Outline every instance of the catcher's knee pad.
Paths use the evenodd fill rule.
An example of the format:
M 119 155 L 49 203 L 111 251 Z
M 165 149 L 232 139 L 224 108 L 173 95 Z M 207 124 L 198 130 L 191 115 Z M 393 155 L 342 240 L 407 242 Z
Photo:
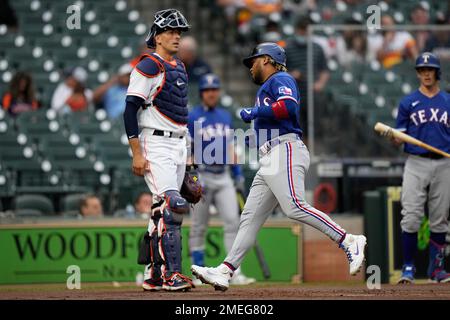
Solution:
M 165 198 L 165 208 L 169 210 L 170 212 L 178 214 L 185 214 L 189 212 L 189 204 L 186 199 L 183 198 L 179 192 L 175 190 L 171 190 L 166 192 L 164 196 Z

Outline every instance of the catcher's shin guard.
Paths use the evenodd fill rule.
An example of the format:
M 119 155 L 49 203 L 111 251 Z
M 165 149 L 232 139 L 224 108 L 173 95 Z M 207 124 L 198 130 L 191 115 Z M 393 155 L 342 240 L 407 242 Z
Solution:
M 166 203 L 162 213 L 162 218 L 159 225 L 160 243 L 160 252 L 164 261 L 165 267 L 164 274 L 169 276 L 176 272 L 181 272 L 181 248 L 182 250 L 181 241 L 181 226 L 183 218 L 182 213 L 186 213 L 189 209 L 189 205 L 185 199 L 181 197 L 177 191 L 166 193 Z
M 151 259 L 152 261 L 150 271 L 150 277 L 153 279 L 160 279 L 162 274 L 162 270 L 163 260 L 159 252 L 159 241 L 158 230 L 155 228 L 150 236 L 150 241 Z

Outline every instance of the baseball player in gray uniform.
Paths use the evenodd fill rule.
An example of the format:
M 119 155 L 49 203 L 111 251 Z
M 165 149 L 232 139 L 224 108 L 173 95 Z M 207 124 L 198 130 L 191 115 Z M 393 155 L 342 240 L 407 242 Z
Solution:
M 304 180 L 310 163 L 307 146 L 301 141 L 302 132 L 299 126 L 298 111 L 300 99 L 296 82 L 286 71 L 286 57 L 284 49 L 274 43 L 263 43 L 258 45 L 250 56 L 244 59 L 244 64 L 248 67 L 255 83 L 261 86 L 257 94 L 254 108 L 243 108 L 240 113 L 241 118 L 248 123 L 253 120 L 260 157 L 260 167 L 254 179 L 243 211 L 237 236 L 230 251 L 222 264 L 215 268 L 192 265 L 191 272 L 203 282 L 214 286 L 216 290 L 227 290 L 233 273 L 241 264 L 248 250 L 253 247 L 258 232 L 272 211 L 279 204 L 286 215 L 293 220 L 305 223 L 324 233 L 334 241 L 343 249 L 348 258 L 350 274 L 355 275 L 363 265 L 366 236 L 348 234 L 326 214 L 310 206 L 305 200 Z
M 239 225 L 239 215 L 236 191 L 233 181 L 234 178 L 236 186 L 243 188 L 245 180 L 242 174 L 241 167 L 237 164 L 227 165 L 227 158 L 234 159 L 233 141 L 230 137 L 229 130 L 232 126 L 232 115 L 226 110 L 218 106 L 220 97 L 220 80 L 216 74 L 206 74 L 201 77 L 199 83 L 199 92 L 202 104 L 194 108 L 189 114 L 188 127 L 195 149 L 197 145 L 202 147 L 194 153 L 195 163 L 199 165 L 199 174 L 204 190 L 204 199 L 194 206 L 192 212 L 192 225 L 190 229 L 189 245 L 193 264 L 204 266 L 205 244 L 205 236 L 210 215 L 210 207 L 213 203 L 224 222 L 224 241 L 226 252 L 230 250 L 237 233 Z M 238 267 L 230 283 L 244 285 L 255 282 L 254 278 L 246 277 Z M 216 153 L 209 155 L 207 151 L 212 144 L 219 145 L 224 148 L 221 160 L 215 157 Z M 200 280 L 194 279 L 195 286 L 201 284 Z M 229 176 L 231 171 L 233 177 Z
M 401 221 L 403 258 L 402 276 L 397 283 L 413 283 L 415 273 L 414 258 L 417 251 L 418 239 L 418 231 L 424 216 L 425 204 L 428 202 L 430 229 L 429 259 L 428 274 L 429 280 L 436 283 L 450 282 L 450 274 L 445 271 L 444 264 L 446 237 L 448 229 L 448 219 L 450 204 L 450 159 L 411 144 L 405 144 L 404 150 L 408 155 L 404 170 L 401 201 L 403 217 Z M 399 105 L 396 128 L 413 137 L 445 152 L 450 153 L 450 98 L 448 93 L 442 91 L 439 86 L 440 72 L 440 62 L 437 56 L 426 51 L 417 57 L 415 66 L 420 83 L 419 88 L 402 99 Z M 394 144 L 400 145 L 401 141 L 394 138 Z M 389 131 L 384 133 L 389 136 Z

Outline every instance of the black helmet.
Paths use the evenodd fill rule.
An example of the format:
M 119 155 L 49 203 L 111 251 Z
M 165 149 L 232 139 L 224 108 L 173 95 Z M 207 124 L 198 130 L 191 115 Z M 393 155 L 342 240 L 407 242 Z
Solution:
M 155 40 L 154 38 L 156 35 L 169 29 L 180 29 L 184 32 L 187 31 L 190 27 L 185 17 L 178 10 L 174 9 L 167 9 L 156 12 L 154 17 L 155 19 L 146 39 L 147 46 L 150 48 L 155 48 L 156 46 Z

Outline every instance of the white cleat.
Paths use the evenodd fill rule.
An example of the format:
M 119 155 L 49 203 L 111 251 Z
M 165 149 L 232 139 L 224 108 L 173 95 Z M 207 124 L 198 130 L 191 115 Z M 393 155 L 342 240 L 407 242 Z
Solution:
M 248 285 L 256 282 L 256 279 L 254 278 L 248 277 L 242 274 L 234 274 L 230 281 L 231 286 L 232 285 Z
M 196 286 L 201 286 L 205 285 L 201 280 L 195 277 L 193 277 L 192 281 L 195 286 L 198 287 Z
M 248 285 L 256 282 L 256 279 L 249 277 L 245 276 L 242 272 L 240 267 L 238 268 L 237 268 L 233 274 L 232 279 L 231 277 L 230 284 L 233 285 Z
M 349 263 L 349 270 L 351 275 L 356 275 L 360 270 L 365 259 L 364 252 L 367 242 L 366 236 L 360 235 L 355 235 L 347 234 L 343 242 L 339 246 L 343 249 L 347 256 Z
M 228 289 L 231 276 L 231 271 L 226 265 L 222 264 L 215 268 L 207 267 L 201 267 L 196 265 L 192 265 L 191 268 L 192 274 L 194 275 L 204 283 L 212 285 L 216 290 L 226 291 Z

